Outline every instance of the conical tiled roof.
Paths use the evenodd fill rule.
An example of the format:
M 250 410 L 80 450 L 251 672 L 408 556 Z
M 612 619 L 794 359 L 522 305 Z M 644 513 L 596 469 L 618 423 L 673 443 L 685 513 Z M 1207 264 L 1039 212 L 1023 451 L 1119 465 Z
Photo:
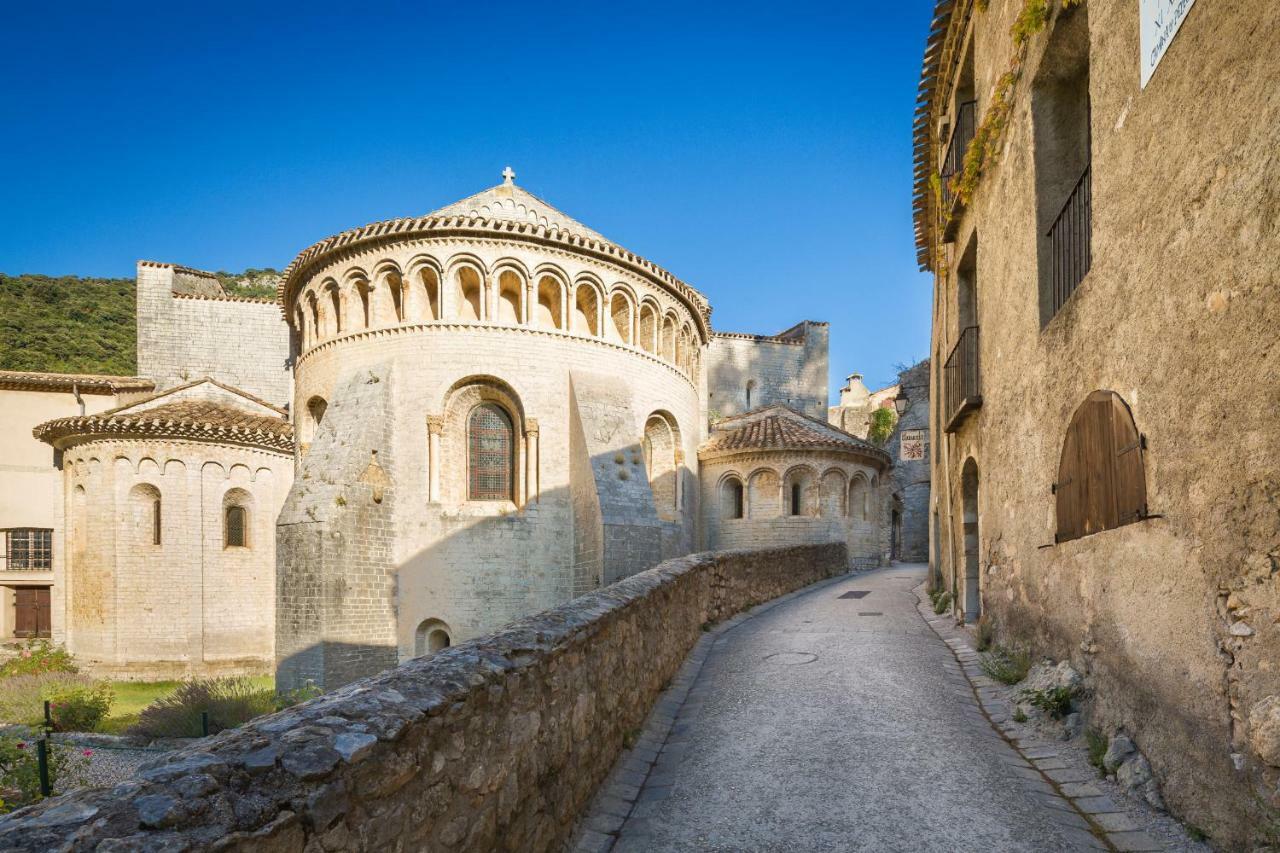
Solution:
M 438 217 L 451 217 L 458 216 L 501 220 L 543 227 L 549 231 L 553 229 L 608 243 L 613 243 L 602 235 L 586 226 L 514 183 L 514 174 L 508 168 L 504 182 L 495 186 L 431 212 L 427 216 Z
M 816 420 L 783 405 L 775 404 L 717 422 L 713 427 L 711 437 L 699 448 L 699 456 L 738 452 L 769 450 L 840 450 L 873 456 L 886 463 L 890 460 L 885 451 L 866 441 L 828 424 Z

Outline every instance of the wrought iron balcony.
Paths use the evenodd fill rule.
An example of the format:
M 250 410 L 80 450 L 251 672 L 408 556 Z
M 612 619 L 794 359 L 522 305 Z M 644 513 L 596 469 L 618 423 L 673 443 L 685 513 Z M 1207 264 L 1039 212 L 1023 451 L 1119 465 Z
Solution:
M 941 161 L 939 176 L 941 183 L 942 208 L 944 220 L 954 220 L 953 212 L 958 200 L 949 187 L 952 177 L 962 171 L 965 155 L 974 137 L 976 129 L 976 101 L 971 100 L 961 103 L 957 108 L 954 128 L 945 153 Z
M 1088 164 L 1072 190 L 1059 214 L 1047 232 L 1049 243 L 1049 277 L 1050 317 L 1054 316 L 1065 303 L 1088 272 L 1091 264 L 1091 167 Z
M 961 331 L 958 341 L 946 361 L 944 368 L 944 415 L 946 419 L 945 431 L 950 432 L 956 431 L 965 414 L 981 406 L 982 401 L 981 390 L 979 352 L 979 326 L 970 326 Z

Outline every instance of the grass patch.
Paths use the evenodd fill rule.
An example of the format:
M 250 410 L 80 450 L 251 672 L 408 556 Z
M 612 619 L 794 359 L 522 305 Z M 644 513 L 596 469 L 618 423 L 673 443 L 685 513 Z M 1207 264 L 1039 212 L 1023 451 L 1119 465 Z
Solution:
M 1032 664 L 1031 654 L 1023 650 L 1010 650 L 999 647 L 995 647 L 990 651 L 980 655 L 978 664 L 986 675 L 1003 684 L 1012 685 L 1022 681 L 1026 676 Z
M 1105 776 L 1105 769 L 1104 760 L 1109 744 L 1107 736 L 1096 728 L 1089 728 L 1085 733 L 1088 752 L 1088 762 L 1097 769 L 1100 777 Z
M 115 701 L 108 716 L 99 727 L 99 731 L 110 734 L 124 734 L 128 728 L 137 723 L 142 710 L 157 700 L 173 693 L 183 683 L 179 681 L 137 682 L 123 681 L 115 681 L 110 684 L 115 693 Z M 249 679 L 257 686 L 264 690 L 274 689 L 274 676 L 256 676 Z
M 1047 689 L 1034 690 L 1024 689 L 1019 694 L 1020 699 L 1040 710 L 1054 720 L 1060 720 L 1066 717 L 1071 712 L 1074 689 L 1069 687 L 1061 686 Z
M 942 614 L 948 611 L 951 605 L 952 599 L 952 593 L 946 589 L 938 591 L 936 595 L 931 596 L 933 607 L 935 614 Z
M 990 617 L 984 613 L 979 618 L 975 627 L 975 639 L 977 650 L 981 652 L 989 650 L 994 645 L 994 625 Z

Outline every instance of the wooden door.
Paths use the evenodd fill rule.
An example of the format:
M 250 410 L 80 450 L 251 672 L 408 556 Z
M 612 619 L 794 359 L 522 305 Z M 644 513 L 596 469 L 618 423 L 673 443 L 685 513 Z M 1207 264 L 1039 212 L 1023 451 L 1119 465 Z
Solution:
M 49 587 L 29 587 L 15 589 L 15 637 L 26 638 L 47 637 L 51 636 L 51 600 Z

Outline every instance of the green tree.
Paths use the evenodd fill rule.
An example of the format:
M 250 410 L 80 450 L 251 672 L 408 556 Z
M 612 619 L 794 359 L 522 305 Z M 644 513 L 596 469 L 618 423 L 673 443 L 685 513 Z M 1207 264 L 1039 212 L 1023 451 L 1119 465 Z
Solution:
M 897 415 L 892 408 L 881 407 L 874 410 L 871 416 L 871 422 L 868 434 L 868 440 L 878 446 L 883 446 L 889 439 L 893 432 L 897 422 Z

